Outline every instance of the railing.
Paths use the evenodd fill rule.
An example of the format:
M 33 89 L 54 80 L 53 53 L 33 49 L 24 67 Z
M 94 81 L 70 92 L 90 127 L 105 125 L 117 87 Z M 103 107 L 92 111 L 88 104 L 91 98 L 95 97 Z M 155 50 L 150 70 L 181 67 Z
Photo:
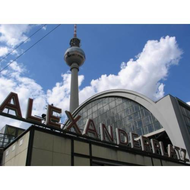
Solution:
M 0 133 L 0 148 L 2 148 L 6 146 L 10 143 L 15 139 L 15 136 L 9 135 L 4 134 Z

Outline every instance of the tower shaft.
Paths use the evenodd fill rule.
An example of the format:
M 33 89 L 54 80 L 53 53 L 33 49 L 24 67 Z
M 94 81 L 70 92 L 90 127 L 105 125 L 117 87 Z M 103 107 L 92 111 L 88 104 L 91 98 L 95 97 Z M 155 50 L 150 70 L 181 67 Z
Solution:
M 79 67 L 77 63 L 73 63 L 71 66 L 71 84 L 70 99 L 70 110 L 71 114 L 79 105 L 79 101 L 78 88 L 78 75 Z

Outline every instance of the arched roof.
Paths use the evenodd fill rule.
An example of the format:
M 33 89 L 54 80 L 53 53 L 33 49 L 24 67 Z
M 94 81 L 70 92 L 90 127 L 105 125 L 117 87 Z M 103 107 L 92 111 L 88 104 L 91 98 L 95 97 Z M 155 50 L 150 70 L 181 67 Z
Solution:
M 145 96 L 139 93 L 133 91 L 121 89 L 116 89 L 112 90 L 108 90 L 100 93 L 98 93 L 95 95 L 94 95 L 81 104 L 73 113 L 73 115 L 77 115 L 85 106 L 94 101 L 101 98 L 112 97 L 117 97 L 129 99 L 141 105 L 151 112 L 154 116 L 160 123 L 163 127 L 164 129 L 166 128 L 168 129 L 167 125 L 168 125 L 164 118 L 157 108 L 156 105 L 156 103 Z

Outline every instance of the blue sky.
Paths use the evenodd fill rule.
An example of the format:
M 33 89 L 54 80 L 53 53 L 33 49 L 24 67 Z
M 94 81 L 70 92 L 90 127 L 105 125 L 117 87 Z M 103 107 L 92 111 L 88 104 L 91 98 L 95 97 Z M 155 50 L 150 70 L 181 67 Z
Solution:
M 190 40 L 190 25 L 158 24 L 81 24 L 77 24 L 77 37 L 81 39 L 81 47 L 84 51 L 86 55 L 86 60 L 80 69 L 79 73 L 80 103 L 81 103 L 92 95 L 107 89 L 122 88 L 136 91 L 145 95 L 155 101 L 168 94 L 175 96 L 186 102 L 190 102 L 189 91 L 189 85 L 190 79 L 188 74 L 190 69 L 189 61 L 190 59 L 189 48 Z M 21 106 L 25 113 L 26 102 L 27 98 L 35 98 L 34 113 L 38 115 L 44 111 L 45 105 L 53 103 L 54 105 L 63 109 L 68 109 L 70 81 L 70 71 L 63 58 L 64 53 L 69 46 L 69 41 L 73 36 L 74 24 L 63 24 L 50 34 L 2 72 L 1 79 L 5 79 L 1 84 L 1 92 L 0 101 L 2 101 L 10 91 L 15 91 L 21 98 Z M 43 25 L 0 25 L 0 51 L 1 59 L 6 53 L 5 48 L 10 51 L 41 27 Z M 28 41 L 21 46 L 7 58 L 0 63 L 3 69 L 6 64 L 28 48 L 38 40 L 54 28 L 56 24 L 51 25 L 49 24 Z

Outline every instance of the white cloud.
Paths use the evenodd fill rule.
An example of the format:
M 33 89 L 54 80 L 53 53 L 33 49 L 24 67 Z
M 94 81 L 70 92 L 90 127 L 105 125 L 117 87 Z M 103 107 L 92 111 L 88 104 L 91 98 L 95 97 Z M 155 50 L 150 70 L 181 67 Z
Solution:
M 9 50 L 7 47 L 0 47 L 0 57 L 1 57 L 7 54 Z
M 9 66 L 13 71 L 17 71 L 15 73 L 19 74 L 23 72 L 24 70 L 24 68 L 20 66 L 19 66 L 17 62 L 12 62 Z
M 137 56 L 135 60 L 131 59 L 127 62 L 121 64 L 121 69 L 117 75 L 103 75 L 99 78 L 91 81 L 91 85 L 81 90 L 80 93 L 81 101 L 85 101 L 83 100 L 86 99 L 85 93 L 86 94 L 92 95 L 99 92 L 110 89 L 126 89 L 135 91 L 145 95 L 154 100 L 159 99 L 164 96 L 164 84 L 160 81 L 166 80 L 171 65 L 177 65 L 182 55 L 182 51 L 178 47 L 175 37 L 166 36 L 165 38 L 161 38 L 159 41 L 155 40 L 149 40 L 144 47 L 141 53 Z
M 151 40 L 146 43 L 142 51 L 135 59 L 131 59 L 127 62 L 122 62 L 120 70 L 117 74 L 103 75 L 96 79 L 92 80 L 90 85 L 79 90 L 80 103 L 81 103 L 94 94 L 109 89 L 124 89 L 133 90 L 143 94 L 154 100 L 159 99 L 164 96 L 164 80 L 166 80 L 168 75 L 170 66 L 177 65 L 182 55 L 182 51 L 178 47 L 175 37 L 166 36 L 165 38 L 161 38 L 159 41 Z M 60 108 L 64 111 L 69 109 L 70 88 L 70 73 L 66 73 L 62 75 L 63 81 L 61 82 L 57 82 L 54 87 L 46 92 L 44 92 L 41 86 L 32 79 L 23 76 L 25 70 L 20 63 L 14 62 L 9 69 L 4 71 L 0 77 L 0 104 L 11 91 L 18 94 L 23 114 L 23 117 L 25 117 L 27 102 L 28 98 L 34 98 L 33 114 L 41 116 L 41 114 L 46 112 L 45 108 L 47 104 L 55 104 L 53 105 Z M 79 88 L 84 79 L 84 75 L 79 75 Z
M 42 29 L 45 30 L 47 29 L 47 25 L 45 26 L 43 26 Z
M 7 46 L 13 47 L 19 44 L 27 39 L 26 33 L 31 29 L 30 25 L 26 24 L 18 25 L 6 24 L 2 24 L 4 25 L 0 25 L 0 42 L 4 42 Z

